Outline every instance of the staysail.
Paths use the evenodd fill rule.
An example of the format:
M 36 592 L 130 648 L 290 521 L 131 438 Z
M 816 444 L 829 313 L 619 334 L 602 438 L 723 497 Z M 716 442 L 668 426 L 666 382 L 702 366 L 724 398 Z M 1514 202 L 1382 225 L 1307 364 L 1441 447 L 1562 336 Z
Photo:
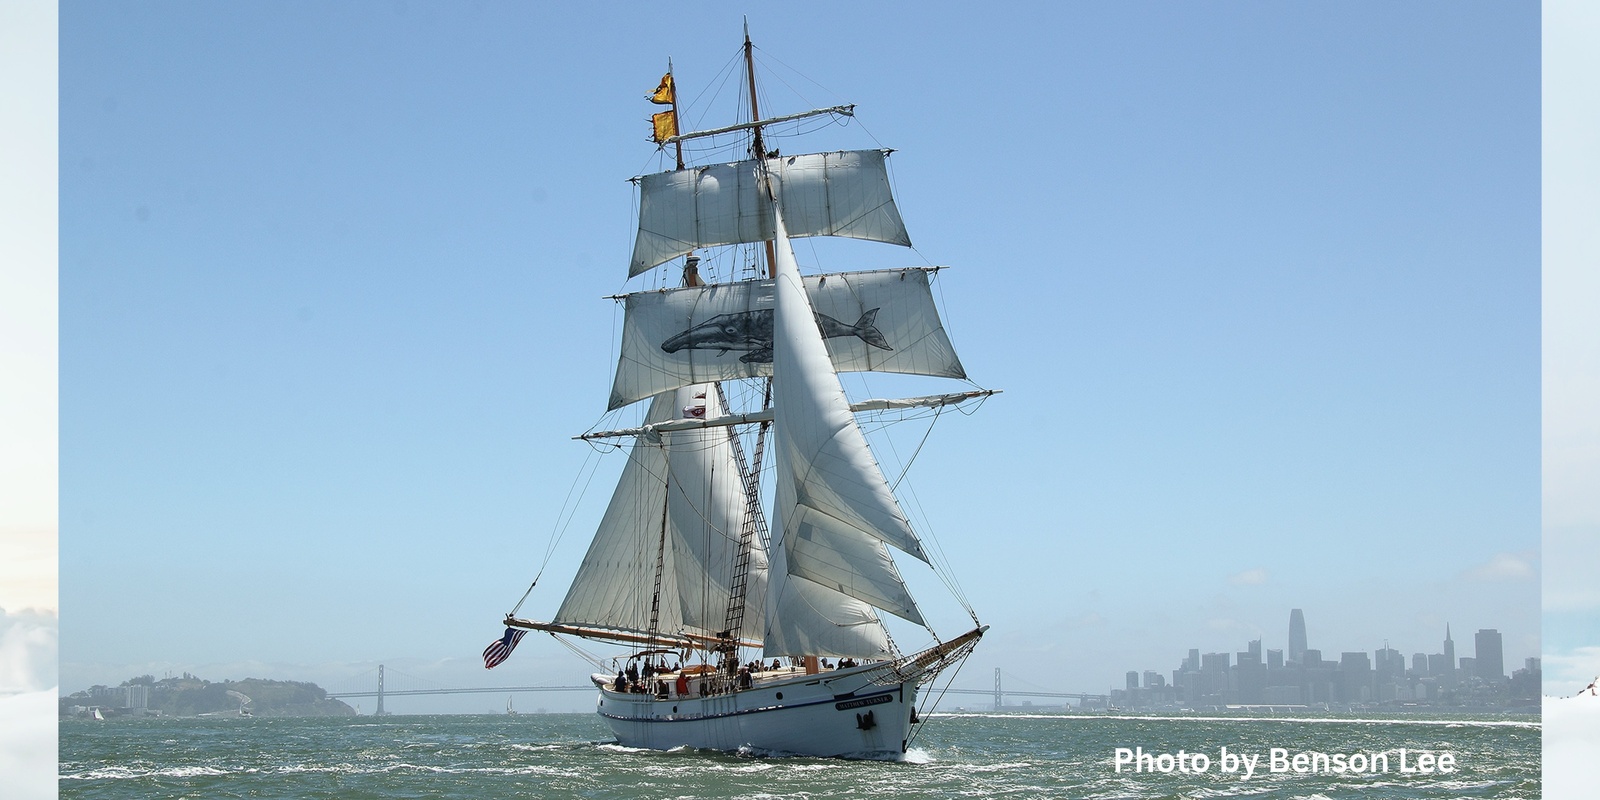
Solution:
M 773 541 L 765 651 L 767 656 L 827 654 L 873 658 L 888 652 L 887 636 L 873 609 L 881 609 L 918 624 L 925 623 L 887 549 L 886 543 L 922 560 L 927 559 L 871 453 L 831 363 L 785 232 L 786 194 L 780 203 L 774 203 L 776 263 L 773 351 L 778 530 Z
M 608 406 L 611 410 L 684 385 L 739 378 L 765 377 L 772 375 L 774 284 L 770 279 L 627 294 L 619 360 Z M 941 322 L 929 285 L 930 268 L 910 268 L 807 276 L 802 279 L 834 370 L 892 372 L 961 379 L 967 377 Z
M 749 160 L 653 174 L 640 177 L 640 224 L 630 265 L 630 277 L 703 246 L 760 242 L 773 239 L 771 199 L 759 187 L 765 172 L 781 187 L 788 214 L 790 237 L 839 236 L 911 246 L 910 239 L 893 201 L 883 150 L 859 150 Z
M 724 626 L 746 505 L 740 468 L 726 428 L 667 432 L 658 445 L 638 438 L 605 514 L 572 585 L 553 621 L 557 623 L 631 632 L 650 632 L 654 614 L 656 631 L 714 637 Z M 656 395 L 646 418 L 649 422 L 724 414 L 715 387 L 700 384 Z M 767 560 L 760 542 L 752 544 L 745 613 L 758 620 L 764 608 Z M 660 578 L 659 604 L 653 603 L 658 563 Z

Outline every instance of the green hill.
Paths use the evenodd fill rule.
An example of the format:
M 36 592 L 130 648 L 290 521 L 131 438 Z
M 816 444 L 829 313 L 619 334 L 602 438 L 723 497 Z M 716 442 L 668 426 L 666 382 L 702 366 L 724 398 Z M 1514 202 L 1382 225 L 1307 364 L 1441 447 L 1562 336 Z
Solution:
M 236 681 L 211 682 L 186 674 L 181 677 L 157 680 L 148 675 L 133 678 L 116 687 L 99 686 L 61 698 L 63 716 L 71 715 L 71 706 L 101 707 L 105 713 L 145 713 L 131 709 L 130 694 L 146 693 L 148 710 L 166 716 L 195 716 L 207 714 L 237 714 L 243 706 L 251 715 L 266 717 L 355 715 L 356 711 L 344 702 L 328 697 L 325 690 L 313 683 L 249 678 Z

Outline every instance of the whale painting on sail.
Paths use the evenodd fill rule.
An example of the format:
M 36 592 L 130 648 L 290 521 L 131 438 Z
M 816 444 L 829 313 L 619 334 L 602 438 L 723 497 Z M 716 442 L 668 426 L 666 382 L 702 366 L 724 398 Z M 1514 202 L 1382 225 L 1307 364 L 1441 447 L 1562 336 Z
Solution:
M 773 311 L 768 309 L 719 315 L 668 339 L 661 344 L 661 350 L 672 354 L 687 348 L 718 350 L 720 355 L 735 350 L 749 351 L 739 359 L 746 362 L 770 362 L 772 358 L 772 340 Z M 882 334 L 873 324 L 879 308 L 873 308 L 863 313 L 853 326 L 816 311 L 815 318 L 824 339 L 846 336 L 855 336 L 871 346 L 885 350 L 893 350 Z
M 486 667 L 501 663 L 524 631 L 548 631 L 596 666 L 597 711 L 624 746 L 657 749 L 684 747 L 777 754 L 895 758 L 906 751 L 929 704 L 926 689 L 939 674 L 968 657 L 987 629 L 957 590 L 952 593 L 972 625 L 948 639 L 937 633 L 905 581 L 900 561 L 956 584 L 907 519 L 858 422 L 857 414 L 916 413 L 989 397 L 994 390 L 974 389 L 928 397 L 850 400 L 839 379 L 840 372 L 887 372 L 966 380 L 928 288 L 937 266 L 800 275 L 791 241 L 799 237 L 834 236 L 910 246 L 886 173 L 885 150 L 868 150 L 780 156 L 766 147 L 764 131 L 794 120 L 854 114 L 850 105 L 763 119 L 758 111 L 752 46 L 746 34 L 743 49 L 752 122 L 678 134 L 676 88 L 670 71 L 649 99 L 673 108 L 654 117 L 655 141 L 675 155 L 676 169 L 639 178 L 639 228 L 628 272 L 631 278 L 683 257 L 681 287 L 623 294 L 624 324 L 608 411 L 650 400 L 641 425 L 581 435 L 626 450 L 628 460 L 567 594 L 548 622 L 517 616 L 533 589 L 505 616 L 506 635 L 485 650 Z M 759 274 L 710 284 L 699 278 L 700 252 L 716 253 L 742 247 Z M 741 136 L 751 157 L 738 162 L 685 166 L 684 144 Z M 890 634 L 884 614 L 930 638 L 909 653 Z M 621 650 L 589 654 L 575 639 Z
M 618 408 L 691 383 L 772 376 L 773 280 L 760 279 L 629 294 L 622 298 L 626 309 L 620 355 L 608 408 Z M 938 316 L 929 281 L 937 268 L 905 268 L 807 276 L 802 278 L 835 372 L 890 372 L 960 379 L 967 377 Z

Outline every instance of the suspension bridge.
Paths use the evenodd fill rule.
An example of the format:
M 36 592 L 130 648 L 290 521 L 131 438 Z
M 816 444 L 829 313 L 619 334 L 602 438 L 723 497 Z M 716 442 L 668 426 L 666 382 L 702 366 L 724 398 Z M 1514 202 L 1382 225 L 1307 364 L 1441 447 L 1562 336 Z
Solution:
M 341 699 L 376 698 L 375 714 L 380 716 L 388 713 L 385 708 L 385 698 L 434 695 L 477 694 L 508 694 L 554 692 L 594 692 L 596 687 L 592 684 L 574 685 L 432 688 L 386 688 L 385 665 L 378 665 L 376 688 L 347 691 L 327 691 L 327 697 Z M 1023 688 L 1005 688 L 1002 679 L 1003 675 L 1018 683 L 1028 684 L 1027 680 L 1006 674 L 996 667 L 993 689 L 970 688 L 928 689 L 928 694 L 941 697 L 952 695 L 990 697 L 995 710 L 1005 709 L 1007 697 L 1035 698 L 1059 700 L 1076 700 L 1081 708 L 1105 707 L 1110 697 L 1105 694 L 1060 692 L 1027 686 Z M 420 681 L 424 680 L 406 674 L 406 678 Z

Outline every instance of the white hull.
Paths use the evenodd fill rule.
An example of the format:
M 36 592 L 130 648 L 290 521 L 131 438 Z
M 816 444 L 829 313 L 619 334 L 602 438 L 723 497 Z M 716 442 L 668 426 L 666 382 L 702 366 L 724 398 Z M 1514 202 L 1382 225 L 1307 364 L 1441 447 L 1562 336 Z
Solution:
M 779 755 L 804 755 L 828 757 L 895 758 L 905 752 L 918 686 L 916 680 L 884 685 L 869 682 L 866 668 L 797 676 L 775 681 L 761 681 L 751 689 L 708 697 L 666 697 L 601 690 L 597 710 L 624 746 L 659 750 L 686 747 L 725 751 L 750 750 Z M 595 675 L 597 683 L 607 676 Z

